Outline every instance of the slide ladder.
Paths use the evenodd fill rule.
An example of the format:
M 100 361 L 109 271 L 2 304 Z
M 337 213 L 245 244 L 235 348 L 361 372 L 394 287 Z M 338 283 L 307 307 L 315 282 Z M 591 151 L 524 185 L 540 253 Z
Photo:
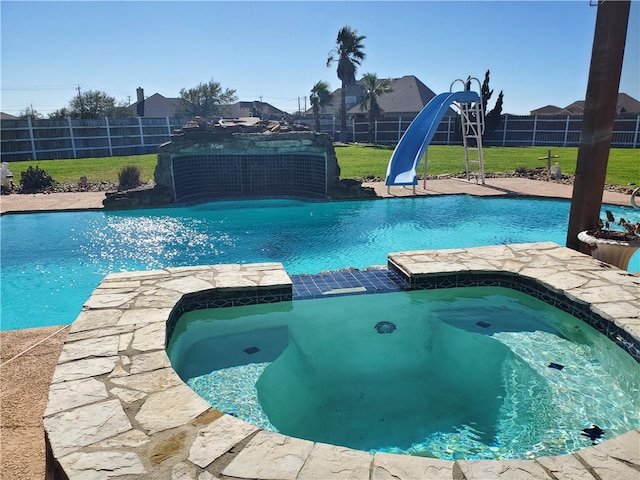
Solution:
M 391 186 L 405 186 L 412 185 L 414 190 L 417 183 L 417 167 L 424 155 L 425 161 L 425 169 L 424 182 L 426 186 L 427 149 L 448 107 L 453 105 L 460 109 L 467 179 L 471 177 L 470 164 L 478 163 L 478 172 L 475 179 L 480 179 L 484 184 L 484 163 L 482 153 L 482 135 L 484 128 L 484 120 L 479 93 L 469 90 L 473 79 L 480 85 L 479 80 L 469 78 L 466 83 L 460 79 L 452 82 L 450 92 L 437 95 L 427 104 L 411 123 L 396 146 L 389 162 L 385 182 L 389 190 Z M 462 82 L 465 90 L 454 92 L 453 85 L 458 82 Z
M 484 162 L 482 146 L 482 136 L 484 132 L 484 114 L 481 101 L 475 102 L 461 102 L 457 104 L 459 110 L 461 115 L 461 123 L 465 160 L 466 178 L 469 182 L 471 175 L 475 175 L 476 183 L 480 181 L 485 185 L 484 168 Z M 464 88 L 469 89 L 471 81 L 476 81 L 480 91 L 480 83 L 478 79 L 474 78 L 469 78 Z M 471 169 L 470 164 L 478 164 L 477 173 L 472 174 Z M 456 82 L 462 82 L 462 80 L 456 80 L 451 85 L 451 90 Z

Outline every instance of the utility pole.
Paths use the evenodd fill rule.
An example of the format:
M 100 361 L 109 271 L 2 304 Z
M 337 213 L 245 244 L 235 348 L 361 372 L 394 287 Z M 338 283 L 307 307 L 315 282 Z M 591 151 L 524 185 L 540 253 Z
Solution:
M 579 232 L 594 227 L 599 218 L 616 109 L 619 85 L 622 67 L 631 0 L 620 1 L 599 1 L 598 6 L 590 66 L 581 131 L 567 234 L 566 246 L 584 253 L 589 253 L 584 245 L 576 238 Z
M 84 118 L 84 108 L 81 95 L 81 89 L 79 85 L 78 86 L 77 88 L 78 92 L 78 101 L 80 109 L 80 118 Z

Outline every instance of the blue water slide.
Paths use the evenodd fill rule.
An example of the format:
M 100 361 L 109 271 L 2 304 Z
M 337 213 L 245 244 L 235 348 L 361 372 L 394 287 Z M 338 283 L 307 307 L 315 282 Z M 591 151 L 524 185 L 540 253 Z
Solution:
M 392 155 L 387 168 L 386 181 L 386 186 L 405 185 L 417 185 L 417 175 L 416 170 L 421 158 L 425 153 L 448 107 L 454 102 L 462 102 L 467 103 L 480 101 L 479 95 L 473 91 L 461 91 L 438 94 L 428 103 L 411 123 L 398 143 Z

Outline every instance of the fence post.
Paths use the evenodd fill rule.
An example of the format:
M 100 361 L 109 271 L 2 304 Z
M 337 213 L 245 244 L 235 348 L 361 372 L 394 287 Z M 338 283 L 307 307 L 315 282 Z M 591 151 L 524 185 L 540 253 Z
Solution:
M 450 146 L 451 144 L 451 129 L 452 117 L 448 116 L 450 117 L 447 117 L 447 146 Z
M 376 144 L 377 146 L 378 140 L 378 121 L 376 118 L 374 121 L 374 144 Z
M 355 121 L 355 117 L 353 117 L 352 120 L 353 139 L 354 144 L 356 141 L 356 136 Z
M 398 120 L 398 125 L 397 138 L 396 142 L 397 144 L 400 140 L 402 133 L 402 117 L 400 116 Z
M 72 148 L 73 156 L 74 159 L 77 159 L 77 155 L 75 141 L 73 129 L 72 119 L 69 117 L 67 117 L 68 125 L 69 129 Z
M 110 126 L 108 117 L 105 117 L 105 123 L 107 131 L 107 138 L 108 142 L 109 154 L 111 156 L 113 156 L 112 142 L 111 137 Z
M 502 141 L 502 145 L 503 147 L 506 146 L 506 140 L 507 128 L 508 116 L 504 114 L 503 136 Z
M 34 135 L 33 130 L 32 118 L 30 116 L 26 118 L 28 123 L 30 141 L 32 152 L 33 160 L 37 160 L 37 151 L 36 151 Z
M 637 148 L 638 146 L 638 142 L 640 131 L 640 114 L 638 114 L 636 118 L 636 124 L 633 142 L 633 148 Z
M 535 146 L 536 144 L 536 139 L 537 123 L 538 115 L 534 116 L 534 120 L 532 136 L 532 146 Z
M 570 117 L 571 116 L 567 115 L 565 125 L 565 129 L 563 145 L 565 147 L 567 146 L 568 138 L 569 125 L 570 121 Z
M 167 132 L 170 138 L 171 133 L 171 129 L 169 117 L 165 117 L 167 129 Z
M 139 130 L 140 138 L 140 147 L 144 148 L 145 145 L 144 140 L 144 136 L 142 122 L 142 117 L 139 116 L 138 119 Z

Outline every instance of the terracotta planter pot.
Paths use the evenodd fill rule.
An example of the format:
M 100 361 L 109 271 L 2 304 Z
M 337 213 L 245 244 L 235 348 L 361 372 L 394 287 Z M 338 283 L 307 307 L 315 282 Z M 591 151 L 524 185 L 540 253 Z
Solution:
M 630 259 L 637 250 L 640 249 L 640 239 L 633 241 L 624 241 L 601 238 L 594 237 L 585 231 L 578 233 L 578 239 L 591 247 L 591 255 L 595 258 L 624 270 L 627 270 Z

